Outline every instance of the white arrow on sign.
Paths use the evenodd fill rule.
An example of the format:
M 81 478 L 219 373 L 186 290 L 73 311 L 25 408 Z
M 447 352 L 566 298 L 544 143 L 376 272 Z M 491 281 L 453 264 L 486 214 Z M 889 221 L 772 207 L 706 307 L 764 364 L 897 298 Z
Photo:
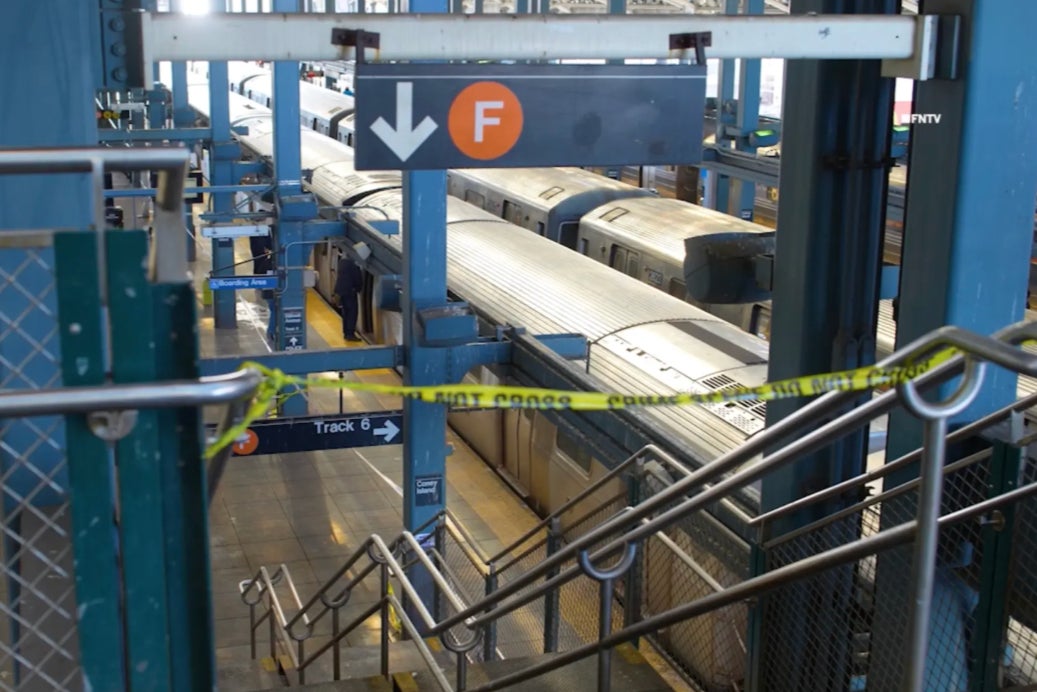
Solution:
M 439 126 L 427 115 L 416 128 L 412 128 L 413 118 L 413 82 L 399 82 L 396 86 L 396 126 L 394 130 L 381 116 L 371 126 L 372 132 L 404 163 Z
M 375 429 L 373 431 L 375 435 L 383 437 L 383 441 L 387 443 L 393 439 L 399 431 L 399 427 L 394 424 L 391 420 L 386 420 L 383 426 Z
M 294 336 L 293 336 L 288 339 L 288 341 L 290 346 L 297 346 L 298 344 L 298 338 Z

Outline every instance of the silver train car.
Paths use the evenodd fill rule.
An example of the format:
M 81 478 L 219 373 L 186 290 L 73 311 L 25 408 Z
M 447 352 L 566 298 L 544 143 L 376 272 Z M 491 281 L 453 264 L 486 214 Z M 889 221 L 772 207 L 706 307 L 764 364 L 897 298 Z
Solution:
M 352 97 L 337 93 L 305 81 L 300 81 L 300 126 L 342 142 L 352 144 L 352 126 L 341 128 L 343 121 L 354 114 L 355 103 Z M 251 63 L 239 62 L 228 62 L 228 85 L 230 90 L 270 109 L 273 96 L 272 73 L 267 69 Z M 204 62 L 191 63 L 190 71 L 208 79 L 208 64 Z
M 544 169 L 475 169 L 453 170 L 448 172 L 448 193 L 492 214 L 572 249 L 576 249 L 581 218 L 590 210 L 612 201 L 632 197 L 651 197 L 651 192 L 596 176 L 580 176 L 571 174 L 573 169 L 548 168 Z

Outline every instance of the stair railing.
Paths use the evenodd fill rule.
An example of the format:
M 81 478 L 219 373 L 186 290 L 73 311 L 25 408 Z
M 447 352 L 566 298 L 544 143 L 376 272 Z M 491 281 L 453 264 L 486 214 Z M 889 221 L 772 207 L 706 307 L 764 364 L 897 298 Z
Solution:
M 641 541 L 801 456 L 818 450 L 893 408 L 900 401 L 927 423 L 922 450 L 921 501 L 918 519 L 801 560 L 628 626 L 613 634 L 607 634 L 610 620 L 604 595 L 600 604 L 601 639 L 485 685 L 478 690 L 495 690 L 548 672 L 598 652 L 600 671 L 607 672 L 607 653 L 617 644 L 714 609 L 751 598 L 792 581 L 909 541 L 917 534 L 914 583 L 917 597 L 931 596 L 938 525 L 964 520 L 1036 492 L 1035 483 L 940 518 L 938 499 L 942 481 L 947 418 L 964 409 L 977 393 L 986 360 L 1021 374 L 1037 375 L 1037 356 L 1014 347 L 1037 336 L 1037 323 L 1012 325 L 990 338 L 947 326 L 917 340 L 879 363 L 876 367 L 912 365 L 939 349 L 952 346 L 961 352 L 912 381 L 877 396 L 817 427 L 815 422 L 861 397 L 859 392 L 836 391 L 820 397 L 713 462 L 690 473 L 647 500 L 618 513 L 480 601 L 465 606 L 410 532 L 402 532 L 392 546 L 409 548 L 453 606 L 454 614 L 436 622 L 420 600 L 389 547 L 376 536 L 369 538 L 340 571 L 339 577 L 367 551 L 372 560 L 396 576 L 426 628 L 423 636 L 439 636 L 448 649 L 458 654 L 458 689 L 465 687 L 464 651 L 472 649 L 491 622 L 585 574 L 600 581 L 603 595 L 630 564 Z M 913 639 L 908 689 L 920 689 L 917 682 L 927 646 L 928 600 L 913 615 Z M 960 387 L 945 403 L 935 405 L 924 402 L 918 392 L 958 374 L 964 364 L 966 374 Z M 463 642 L 446 634 L 462 623 L 472 634 Z M 624 555 L 613 569 L 596 568 L 602 559 L 618 553 Z M 800 435 L 767 457 L 749 464 L 755 457 L 796 434 Z M 609 678 L 599 676 L 599 690 L 608 689 Z M 565 563 L 575 558 L 579 565 L 561 570 Z M 325 585 L 307 607 L 328 592 Z M 591 553 L 592 546 L 609 541 Z

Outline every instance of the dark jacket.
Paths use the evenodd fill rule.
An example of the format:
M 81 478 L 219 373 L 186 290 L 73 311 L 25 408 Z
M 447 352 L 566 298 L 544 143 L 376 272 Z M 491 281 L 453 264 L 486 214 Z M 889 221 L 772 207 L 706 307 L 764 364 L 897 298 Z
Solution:
M 335 287 L 335 295 L 342 296 L 354 295 L 362 289 L 363 285 L 363 273 L 359 266 L 352 260 L 346 257 L 342 257 L 339 261 L 337 268 L 337 277 Z

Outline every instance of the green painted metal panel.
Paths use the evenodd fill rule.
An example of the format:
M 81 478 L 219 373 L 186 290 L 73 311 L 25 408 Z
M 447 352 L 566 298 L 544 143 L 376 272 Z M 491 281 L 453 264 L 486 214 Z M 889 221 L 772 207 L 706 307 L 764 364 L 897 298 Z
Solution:
M 1015 523 L 1015 503 L 1000 509 L 1000 521 L 986 523 L 981 530 L 982 554 L 979 600 L 976 608 L 971 639 L 970 688 L 972 692 L 993 692 L 1000 689 L 999 678 L 1000 662 L 1003 655 L 1007 622 L 1007 610 L 1006 597 L 1009 592 L 1012 546 L 1012 528 Z M 1022 459 L 1022 449 L 998 440 L 994 445 L 988 489 L 988 497 L 999 496 L 1016 488 Z
M 212 689 L 215 682 L 215 670 L 207 511 L 208 507 L 203 450 L 202 411 L 192 408 L 165 411 L 160 414 L 162 474 L 167 584 L 173 659 L 176 663 L 173 673 L 174 690 L 193 690 Z M 154 286 L 152 295 L 157 376 L 163 380 L 197 378 L 199 361 L 194 291 L 188 283 Z
M 120 507 L 120 534 L 122 539 L 128 657 L 128 673 L 132 690 L 172 690 L 164 549 L 160 537 L 165 534 L 163 515 L 158 509 L 162 503 L 162 464 L 173 463 L 161 456 L 162 436 L 172 434 L 172 429 L 159 427 L 159 411 L 139 411 L 136 425 L 128 435 L 116 443 Z M 108 233 L 107 250 L 113 380 L 117 383 L 155 382 L 157 373 L 152 290 L 145 273 L 148 240 L 145 231 L 117 231 Z
M 123 630 L 121 618 L 112 472 L 108 445 L 92 434 L 84 415 L 67 415 L 66 421 L 73 543 L 81 663 L 84 680 L 92 690 L 122 690 L 126 687 L 123 676 Z M 64 385 L 72 387 L 103 384 L 105 378 L 96 237 L 93 233 L 67 232 L 54 235 L 55 266 L 61 346 L 61 366 Z

